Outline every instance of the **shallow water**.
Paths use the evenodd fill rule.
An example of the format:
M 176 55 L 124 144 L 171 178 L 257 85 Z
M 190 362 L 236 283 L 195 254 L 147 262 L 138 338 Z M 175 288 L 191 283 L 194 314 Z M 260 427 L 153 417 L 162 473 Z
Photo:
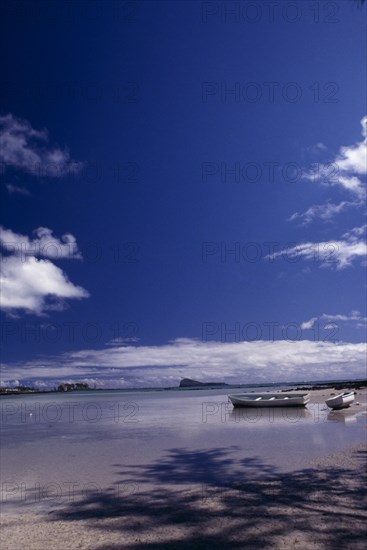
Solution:
M 357 407 L 343 411 L 331 411 L 323 404 L 311 403 L 305 408 L 253 409 L 233 409 L 224 390 L 189 390 L 184 392 L 173 391 L 123 394 L 119 392 L 111 392 L 9 396 L 1 399 L 1 449 L 2 500 L 4 512 L 14 505 L 35 511 L 76 501 L 89 490 L 117 490 L 130 493 L 138 488 L 166 484 L 172 487 L 194 484 L 219 483 L 225 484 L 239 478 L 245 471 L 253 479 L 308 467 L 311 459 L 334 453 L 348 446 L 364 441 L 366 436 L 366 414 Z

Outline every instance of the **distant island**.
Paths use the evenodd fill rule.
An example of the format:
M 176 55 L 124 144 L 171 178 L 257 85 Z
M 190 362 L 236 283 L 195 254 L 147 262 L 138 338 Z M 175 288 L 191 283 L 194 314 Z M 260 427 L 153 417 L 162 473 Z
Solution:
M 223 382 L 202 382 L 190 379 L 191 378 L 185 378 L 180 381 L 179 387 L 181 388 L 196 387 L 216 387 L 227 386 L 229 385 Z

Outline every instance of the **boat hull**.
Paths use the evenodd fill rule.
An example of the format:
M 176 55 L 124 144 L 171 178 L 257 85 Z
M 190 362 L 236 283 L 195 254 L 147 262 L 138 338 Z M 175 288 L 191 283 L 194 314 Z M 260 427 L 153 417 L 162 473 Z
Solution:
M 262 394 L 244 394 L 230 395 L 228 396 L 234 407 L 301 407 L 306 406 L 310 399 L 310 394 L 291 394 L 277 393 L 275 394 L 266 393 Z
M 344 408 L 348 408 L 354 401 L 355 397 L 354 392 L 348 392 L 350 393 L 345 393 L 339 394 L 327 400 L 326 401 L 326 405 L 331 408 L 335 410 L 339 410 Z

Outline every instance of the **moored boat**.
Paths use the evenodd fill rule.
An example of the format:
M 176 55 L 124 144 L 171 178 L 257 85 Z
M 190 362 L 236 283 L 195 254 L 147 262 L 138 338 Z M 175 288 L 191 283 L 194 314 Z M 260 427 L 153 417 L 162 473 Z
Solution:
M 350 406 L 354 401 L 355 397 L 354 391 L 350 391 L 352 392 L 345 392 L 332 397 L 327 400 L 326 401 L 326 405 L 331 408 L 335 410 L 346 408 Z
M 310 401 L 310 394 L 308 393 L 250 393 L 248 394 L 242 394 L 230 395 L 228 396 L 234 407 L 281 407 L 300 406 L 304 406 Z

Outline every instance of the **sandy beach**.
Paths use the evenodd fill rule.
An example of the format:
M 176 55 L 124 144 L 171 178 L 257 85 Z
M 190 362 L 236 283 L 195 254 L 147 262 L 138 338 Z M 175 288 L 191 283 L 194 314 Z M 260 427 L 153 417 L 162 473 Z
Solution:
M 357 390 L 356 402 L 348 409 L 329 414 L 321 430 L 335 429 L 335 437 L 340 439 L 337 452 L 325 452 L 325 447 L 303 458 L 302 466 L 280 468 L 279 456 L 284 456 L 285 465 L 294 444 L 292 434 L 297 434 L 302 422 L 309 421 L 309 444 L 319 436 L 320 422 L 301 419 L 296 427 L 291 423 L 282 430 L 289 434 L 289 442 L 269 436 L 269 443 L 277 452 L 277 460 L 241 450 L 237 446 L 205 445 L 205 439 L 201 449 L 190 449 L 179 442 L 158 458 L 144 460 L 128 467 L 115 457 L 117 472 L 126 482 L 120 494 L 110 488 L 89 491 L 56 505 L 52 499 L 46 499 L 35 506 L 7 506 L 9 499 L 3 495 L 1 541 L 2 550 L 30 549 L 41 550 L 45 548 L 99 550 L 127 548 L 140 549 L 228 548 L 305 549 L 365 548 L 367 512 L 365 499 L 366 475 L 366 390 Z M 324 401 L 334 390 L 323 389 L 312 392 L 312 403 L 324 412 Z M 244 431 L 237 422 L 235 439 Z M 352 444 L 347 435 L 352 428 L 354 433 Z M 203 430 L 216 428 L 201 424 Z M 251 427 L 254 441 L 258 433 Z M 229 423 L 220 429 L 230 429 Z M 83 459 L 88 465 L 88 455 Z M 266 430 L 278 428 L 274 425 Z

